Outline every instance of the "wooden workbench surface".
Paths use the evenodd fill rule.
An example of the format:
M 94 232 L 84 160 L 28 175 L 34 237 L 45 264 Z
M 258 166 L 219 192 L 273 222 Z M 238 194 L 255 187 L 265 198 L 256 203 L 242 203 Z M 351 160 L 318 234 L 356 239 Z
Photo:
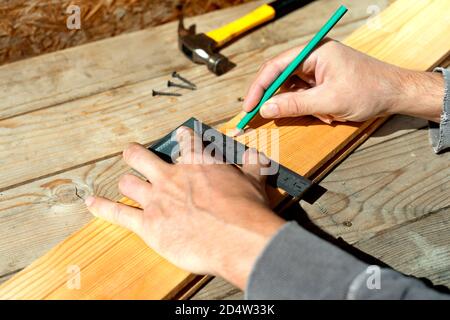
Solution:
M 221 123 L 236 113 L 241 106 L 237 99 L 245 94 L 246 87 L 261 63 L 278 52 L 307 40 L 320 26 L 332 10 L 342 2 L 350 7 L 350 12 L 346 22 L 338 26 L 331 36 L 341 39 L 362 24 L 367 22 L 368 12 L 374 12 L 387 6 L 387 0 L 340 1 L 331 0 L 317 2 L 298 12 L 255 32 L 232 45 L 224 51 L 238 64 L 237 68 L 225 76 L 218 78 L 206 72 L 206 67 L 189 64 L 175 47 L 176 24 L 172 23 L 146 30 L 0 67 L 0 133 L 2 140 L 0 151 L 2 170 L 0 174 L 0 283 L 8 279 L 92 219 L 83 204 L 83 197 L 93 193 L 116 199 L 120 198 L 116 185 L 118 177 L 128 170 L 120 158 L 120 152 L 128 141 L 150 143 L 192 115 L 211 124 Z M 352 244 L 406 273 L 427 277 L 439 284 L 450 285 L 450 225 L 448 192 L 450 185 L 448 174 L 449 154 L 435 156 L 428 142 L 425 122 L 396 116 L 339 166 L 323 183 L 330 191 L 313 206 L 304 206 L 311 220 L 335 236 L 340 236 Z M 162 89 L 174 69 L 196 82 L 207 98 L 217 92 L 217 98 L 194 101 L 188 92 L 180 98 L 153 98 L 150 89 Z M 199 30 L 208 30 L 238 16 L 256 6 L 257 2 L 196 18 Z M 215 279 L 196 294 L 195 298 L 240 298 L 242 293 L 219 279 Z M 153 44 L 159 41 L 165 44 L 166 52 Z

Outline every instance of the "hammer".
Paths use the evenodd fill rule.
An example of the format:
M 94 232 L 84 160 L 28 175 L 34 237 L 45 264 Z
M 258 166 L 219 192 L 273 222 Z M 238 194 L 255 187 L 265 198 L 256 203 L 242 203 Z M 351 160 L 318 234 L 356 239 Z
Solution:
M 195 24 L 186 29 L 183 22 L 183 17 L 180 18 L 178 29 L 178 42 L 180 50 L 191 60 L 195 63 L 202 64 L 206 64 L 209 70 L 217 75 L 221 75 L 232 69 L 235 65 L 226 57 L 218 52 L 224 46 L 244 33 L 270 21 L 273 21 L 291 12 L 312 2 L 314 0 L 277 0 L 268 4 L 264 4 L 246 15 L 224 26 L 209 32 L 196 34 L 196 28 Z

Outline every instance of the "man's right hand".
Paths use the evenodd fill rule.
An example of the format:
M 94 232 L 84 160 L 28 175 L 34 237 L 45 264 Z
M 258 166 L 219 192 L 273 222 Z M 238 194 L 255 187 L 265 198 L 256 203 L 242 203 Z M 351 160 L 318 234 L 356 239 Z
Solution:
M 334 121 L 363 121 L 373 118 L 398 113 L 424 118 L 432 121 L 439 122 L 444 94 L 444 81 L 442 75 L 433 73 L 412 71 L 400 68 L 377 60 L 331 39 L 327 39 L 305 60 L 281 88 L 281 92 L 265 103 L 259 112 L 263 118 L 271 118 L 292 117 L 306 115 L 313 115 L 327 123 Z M 296 47 L 270 60 L 263 65 L 251 86 L 245 99 L 243 106 L 244 111 L 249 112 L 257 105 L 266 89 L 303 48 Z

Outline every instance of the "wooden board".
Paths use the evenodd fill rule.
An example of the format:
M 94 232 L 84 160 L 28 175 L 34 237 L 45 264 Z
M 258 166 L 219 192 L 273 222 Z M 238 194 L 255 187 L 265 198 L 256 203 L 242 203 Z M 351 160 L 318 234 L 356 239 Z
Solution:
M 450 224 L 450 210 L 448 206 L 431 213 L 404 225 L 399 225 L 368 239 L 360 241 L 355 244 L 356 247 L 382 260 L 397 270 L 405 274 L 428 279 L 435 285 L 442 285 L 450 288 L 450 272 L 449 268 L 450 256 L 450 236 L 449 232 Z M 380 246 L 380 243 L 386 244 L 391 243 L 395 245 L 386 245 Z M 450 183 L 447 180 L 447 190 Z
M 117 186 L 118 177 L 129 169 L 121 159 L 121 141 L 137 141 L 147 144 L 159 136 L 157 127 L 166 132 L 193 115 L 193 109 L 189 109 L 191 101 L 203 101 L 194 108 L 202 114 L 214 107 L 214 119 L 210 116 L 202 118 L 212 125 L 226 121 L 242 107 L 236 98 L 243 95 L 260 64 L 266 59 L 290 46 L 307 41 L 341 2 L 337 0 L 320 0 L 251 34 L 227 48 L 227 54 L 238 57 L 240 65 L 228 74 L 219 78 L 213 76 L 202 82 L 201 89 L 174 100 L 140 94 L 151 89 L 137 83 L 155 78 L 164 80 L 155 82 L 162 86 L 170 75 L 170 68 L 180 67 L 182 74 L 196 81 L 197 74 L 202 78 L 210 75 L 204 67 L 191 64 L 176 51 L 169 62 L 163 57 L 164 66 L 156 62 L 149 68 L 142 66 L 142 59 L 156 52 L 151 61 L 158 61 L 160 56 L 155 49 L 159 34 L 175 42 L 175 24 L 166 25 L 40 57 L 31 61 L 27 60 L 0 68 L 0 79 L 12 79 L 4 89 L 10 94 L 2 98 L 2 110 L 11 112 L 11 116 L 0 121 L 0 133 L 5 142 L 0 145 L 2 164 L 9 169 L 0 171 L 0 182 L 14 177 L 14 183 L 0 187 L 0 284 L 48 251 L 92 219 L 83 203 L 83 197 L 93 193 L 113 199 L 121 199 Z M 346 22 L 339 25 L 333 30 L 333 37 L 343 39 L 366 21 L 369 14 L 366 10 L 369 4 L 384 8 L 388 5 L 386 0 L 362 0 L 357 2 L 345 0 L 351 11 Z M 246 5 L 196 18 L 203 30 L 220 25 L 236 15 L 250 9 Z M 236 92 L 213 89 L 220 88 L 218 82 L 229 84 L 231 78 Z M 128 132 L 123 131 L 125 119 L 133 119 Z M 144 103 L 139 107 L 134 106 L 136 99 Z M 162 107 L 164 111 L 155 118 L 154 114 Z M 173 117 L 173 106 L 177 106 L 177 116 Z M 120 47 L 127 47 L 126 54 L 120 52 Z M 91 128 L 95 123 L 101 135 Z M 302 20 L 302 28 L 297 27 L 298 20 Z M 78 134 L 87 130 L 94 134 Z M 115 101 L 119 104 L 113 105 L 106 101 Z M 35 134 L 28 134 L 31 126 Z M 33 154 L 33 161 L 29 161 L 29 154 Z M 87 70 L 91 78 L 84 76 Z M 97 148 L 85 148 L 94 144 Z M 53 163 L 47 163 L 50 156 Z M 120 63 L 121 59 L 128 63 Z
M 98 225 L 92 230 L 99 230 L 98 234 L 94 232 L 90 233 L 94 238 L 98 235 L 112 238 L 110 243 L 118 242 L 110 251 L 96 251 L 97 245 L 83 244 L 83 249 L 73 252 L 64 249 L 64 243 L 8 282 L 0 289 L 3 297 L 16 297 L 27 298 L 31 297 L 50 298 L 73 297 L 81 298 L 92 297 L 106 298 L 131 297 L 151 298 L 153 293 L 143 289 L 140 283 L 147 282 L 142 278 L 127 287 L 118 284 L 125 278 L 118 269 L 117 265 L 111 266 L 108 259 L 104 260 L 107 255 L 120 252 L 120 247 L 128 248 L 127 242 L 133 245 L 133 235 L 123 236 L 124 231 L 112 226 L 105 227 L 102 223 L 95 221 L 87 227 Z M 383 25 L 387 31 L 374 47 L 373 43 L 365 43 L 360 44 L 354 39 L 361 35 L 357 33 L 347 41 L 354 47 L 388 61 L 394 56 L 401 56 L 406 49 L 416 55 L 417 60 L 396 58 L 397 64 L 407 67 L 425 70 L 430 68 L 448 53 L 448 49 L 438 43 L 446 36 L 442 30 L 448 29 L 448 21 L 444 15 L 449 5 L 442 1 L 428 2 L 421 2 L 415 6 L 406 1 L 399 1 L 383 15 Z M 283 153 L 280 162 L 300 172 L 312 173 L 318 168 L 320 163 L 324 163 L 365 127 L 348 124 L 324 128 L 320 125 L 314 125 L 310 119 L 305 118 L 295 123 L 288 122 L 281 136 L 288 137 L 299 129 L 303 130 L 300 134 L 301 138 L 317 139 L 318 135 L 323 139 L 322 130 L 336 130 L 337 135 L 333 135 L 333 139 L 342 138 L 342 142 L 332 142 L 328 153 L 324 152 L 325 146 L 319 146 L 317 150 L 318 158 L 316 163 L 309 167 L 296 163 L 288 163 L 288 160 L 297 159 L 297 154 L 292 158 L 283 159 Z M 65 285 L 67 268 L 67 263 L 71 263 L 70 259 L 78 255 L 77 262 L 83 262 L 82 275 L 87 276 L 87 280 L 81 290 L 76 292 L 67 289 Z M 410 24 L 419 25 L 431 19 L 435 22 L 433 26 L 429 26 L 427 34 L 429 38 L 423 40 L 429 42 L 427 46 L 433 53 L 425 56 L 416 44 L 414 37 L 408 37 L 415 29 L 409 29 Z M 167 279 L 164 275 L 170 274 L 171 267 L 168 263 L 162 270 L 163 274 L 152 274 L 149 269 L 139 269 L 151 288 L 151 283 L 164 281 L 164 288 L 167 283 Z M 169 279 L 175 279 L 172 290 L 158 292 L 160 298 L 171 296 L 185 282 L 190 280 L 191 275 L 182 276 L 185 272 L 178 270 L 177 274 L 183 277 L 183 282 L 174 276 Z M 90 277 L 98 277 L 99 270 L 107 278 L 107 282 L 89 281 Z M 406 13 L 407 20 L 392 20 L 399 12 Z M 152 266 L 159 271 L 159 266 L 166 263 L 162 260 Z M 98 256 L 95 260 L 91 260 L 90 252 L 97 252 Z M 46 269 L 48 261 L 58 268 Z M 128 259 L 121 258 L 118 263 L 129 264 Z M 291 149 L 296 151 L 301 160 L 301 154 L 305 150 Z M 74 244 L 76 234 L 67 241 Z M 51 269 L 52 277 L 46 277 Z M 105 232 L 103 228 L 107 228 L 112 232 Z M 299 127 L 294 124 L 301 124 L 306 126 Z M 311 126 L 319 131 L 311 131 Z M 375 38 L 380 38 L 379 33 Z M 63 253 L 57 256 L 57 252 Z M 291 131 L 287 130 L 289 125 Z M 367 34 L 368 38 L 372 33 Z
M 284 37 L 270 39 L 261 30 L 251 35 L 252 43 L 246 36 L 238 46 L 230 46 L 226 51 L 240 67 L 219 78 L 208 72 L 205 67 L 189 64 L 176 47 L 176 24 L 171 24 L 133 34 L 102 41 L 96 46 L 92 44 L 0 67 L 0 120 L 0 126 L 3 142 L 0 146 L 0 156 L 3 170 L 0 174 L 0 192 L 22 184 L 119 154 L 128 142 L 135 141 L 145 144 L 155 140 L 192 116 L 214 125 L 230 118 L 242 107 L 237 99 L 245 94 L 246 87 L 263 61 L 293 45 L 305 42 L 314 30 L 320 27 L 320 21 L 316 21 L 305 30 L 291 27 L 293 40 L 289 44 Z M 199 89 L 194 92 L 185 92 L 180 98 L 152 97 L 151 88 L 164 90 L 172 70 L 186 69 L 186 65 L 191 67 L 182 74 L 197 83 Z M 242 14 L 242 8 L 232 8 L 233 14 L 213 21 L 219 24 L 236 15 L 235 10 Z M 354 29 L 355 25 L 349 24 L 336 29 L 337 35 Z M 284 26 L 294 25 L 294 15 L 282 20 Z M 330 11 L 340 1 L 333 1 L 325 7 Z M 368 14 L 359 9 L 360 15 L 357 23 Z M 216 18 L 218 13 L 207 14 L 208 20 Z M 304 15 L 301 9 L 295 17 L 302 20 Z M 150 56 L 157 63 L 147 63 Z M 304 8 L 314 12 L 315 6 Z M 32 153 L 34 162 L 28 161 Z M 167 56 L 166 50 L 174 53 Z M 121 50 L 126 45 L 128 50 Z M 264 40 L 264 46 L 259 45 Z
M 450 287 L 450 252 L 450 235 L 448 231 L 450 226 L 450 200 L 446 195 L 450 190 L 450 178 L 447 173 L 450 159 L 450 153 L 435 155 L 429 142 L 427 121 L 398 115 L 390 119 L 320 183 L 330 191 L 312 205 L 302 202 L 302 206 L 311 222 L 334 237 L 340 237 L 368 254 L 377 258 L 399 271 L 417 277 L 425 277 L 437 285 L 445 285 Z M 220 278 L 215 278 L 193 295 L 192 299 L 243 299 L 243 292 Z M 288 211 L 291 217 L 301 217 L 305 220 L 302 210 L 296 206 Z M 450 65 L 450 62 L 441 66 Z

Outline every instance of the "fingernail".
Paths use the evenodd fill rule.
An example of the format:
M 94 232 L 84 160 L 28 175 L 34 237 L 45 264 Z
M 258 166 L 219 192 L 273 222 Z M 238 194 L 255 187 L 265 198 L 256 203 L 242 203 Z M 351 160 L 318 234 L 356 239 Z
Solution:
M 279 113 L 279 108 L 277 104 L 273 103 L 267 103 L 262 106 L 260 111 L 262 116 L 266 118 L 273 118 L 278 117 Z
M 176 132 L 176 136 L 179 138 L 184 136 L 183 135 L 187 133 L 188 131 L 189 130 L 185 127 L 183 126 L 179 128 L 178 128 Z
M 92 205 L 95 199 L 94 197 L 90 196 L 88 196 L 85 200 L 86 207 L 87 205 L 88 207 Z

